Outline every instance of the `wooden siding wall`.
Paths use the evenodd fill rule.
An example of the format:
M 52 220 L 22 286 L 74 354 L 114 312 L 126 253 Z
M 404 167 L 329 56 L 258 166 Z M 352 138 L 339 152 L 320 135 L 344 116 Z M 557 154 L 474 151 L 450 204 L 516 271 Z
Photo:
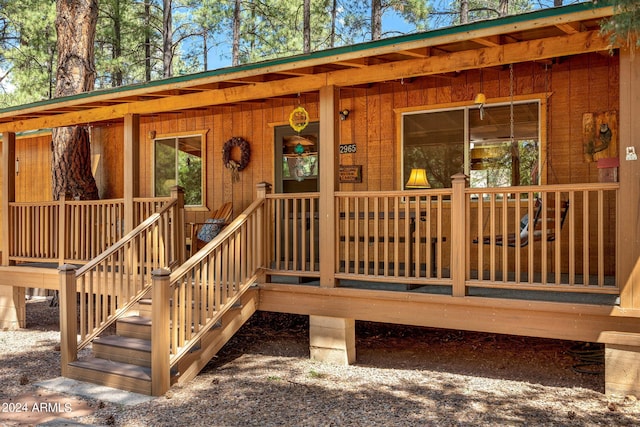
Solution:
M 15 193 L 17 202 L 49 201 L 52 200 L 51 167 L 51 133 L 40 133 L 33 136 L 16 138 L 15 151 L 16 158 L 19 159 L 19 172 L 15 178 Z M 4 214 L 0 208 L 0 219 L 2 219 Z M 0 153 L 2 148 L 2 142 L 0 138 Z M 0 173 L 0 187 L 2 183 L 2 176 Z M 0 230 L 0 239 L 4 238 Z M 4 196 L 0 193 L 0 198 Z
M 101 199 L 112 199 L 124 197 L 124 155 L 122 146 L 124 127 L 122 123 L 103 127 L 96 127 L 92 128 L 92 166 Z
M 20 137 L 16 138 L 16 156 L 19 160 L 19 172 L 16 176 L 15 180 L 16 190 L 16 202 L 52 201 L 51 158 L 51 133 L 43 133 L 33 137 Z

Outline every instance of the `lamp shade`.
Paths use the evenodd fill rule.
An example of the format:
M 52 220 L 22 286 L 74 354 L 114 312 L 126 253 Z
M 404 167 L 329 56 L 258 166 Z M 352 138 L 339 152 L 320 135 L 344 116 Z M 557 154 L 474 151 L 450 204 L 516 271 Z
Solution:
M 486 102 L 486 97 L 484 93 L 478 93 L 475 98 L 474 101 L 475 104 L 485 104 Z
M 407 188 L 429 188 L 431 187 L 428 181 L 426 171 L 425 169 L 413 168 L 411 172 L 410 176 L 405 186 Z

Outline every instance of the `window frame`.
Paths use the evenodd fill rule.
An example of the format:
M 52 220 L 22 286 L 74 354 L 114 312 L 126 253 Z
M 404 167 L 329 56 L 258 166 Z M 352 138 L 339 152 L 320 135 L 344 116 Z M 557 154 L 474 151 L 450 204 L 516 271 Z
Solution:
M 178 139 L 185 138 L 200 137 L 201 147 L 201 184 L 201 205 L 185 205 L 185 209 L 192 210 L 200 210 L 207 209 L 207 192 L 206 181 L 207 161 L 207 139 L 208 129 L 204 129 L 202 130 L 198 130 L 160 134 L 156 134 L 151 140 L 151 148 L 153 161 L 151 175 L 151 192 L 155 198 L 156 190 L 155 186 L 156 170 L 156 141 L 162 140 L 173 139 L 180 140 Z
M 469 110 L 480 108 L 472 101 L 457 102 L 393 109 L 396 116 L 396 144 L 397 148 L 396 169 L 396 177 L 397 183 L 395 187 L 404 191 L 404 184 L 406 179 L 404 175 L 404 116 L 410 114 L 431 113 L 464 109 L 464 173 L 469 176 L 470 159 Z M 518 104 L 538 102 L 538 141 L 539 145 L 538 166 L 539 181 L 537 185 L 547 185 L 547 153 L 548 129 L 547 122 L 548 100 L 552 93 L 535 93 L 537 94 L 521 95 L 510 97 L 503 97 L 487 99 L 484 107 L 492 107 L 508 105 L 512 102 Z

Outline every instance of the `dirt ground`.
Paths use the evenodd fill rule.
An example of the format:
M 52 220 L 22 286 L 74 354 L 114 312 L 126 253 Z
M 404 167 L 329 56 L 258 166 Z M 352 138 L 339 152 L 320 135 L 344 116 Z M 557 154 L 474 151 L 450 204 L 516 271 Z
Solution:
M 0 404 L 30 396 L 37 401 L 45 398 L 71 406 L 73 410 L 56 417 L 89 425 L 143 426 L 266 426 L 425 426 L 479 425 L 640 426 L 640 403 L 631 396 L 605 396 L 601 346 L 563 341 L 361 322 L 357 323 L 357 363 L 344 368 L 309 360 L 308 319 L 303 316 L 257 313 L 192 382 L 174 387 L 165 395 L 142 404 L 125 406 L 74 396 L 50 396 L 34 383 L 59 376 L 59 366 L 57 309 L 35 302 L 27 305 L 29 329 L 15 332 L 0 332 Z M 34 417 L 19 419 L 0 412 L 0 425 L 34 425 L 57 418 Z

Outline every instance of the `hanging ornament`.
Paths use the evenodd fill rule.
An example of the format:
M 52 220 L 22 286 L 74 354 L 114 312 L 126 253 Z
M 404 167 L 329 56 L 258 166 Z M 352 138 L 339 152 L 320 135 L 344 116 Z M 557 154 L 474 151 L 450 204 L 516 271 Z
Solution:
M 300 143 L 299 143 L 295 146 L 294 150 L 295 154 L 296 154 L 300 155 L 304 153 L 305 150 L 303 145 Z
M 309 115 L 305 108 L 301 106 L 297 106 L 291 113 L 289 117 L 289 123 L 291 127 L 294 131 L 299 132 L 306 128 L 309 123 Z
M 297 181 L 300 182 L 304 180 L 305 176 L 304 161 L 302 157 L 298 157 L 297 160 L 295 169 L 294 174 L 296 178 Z

